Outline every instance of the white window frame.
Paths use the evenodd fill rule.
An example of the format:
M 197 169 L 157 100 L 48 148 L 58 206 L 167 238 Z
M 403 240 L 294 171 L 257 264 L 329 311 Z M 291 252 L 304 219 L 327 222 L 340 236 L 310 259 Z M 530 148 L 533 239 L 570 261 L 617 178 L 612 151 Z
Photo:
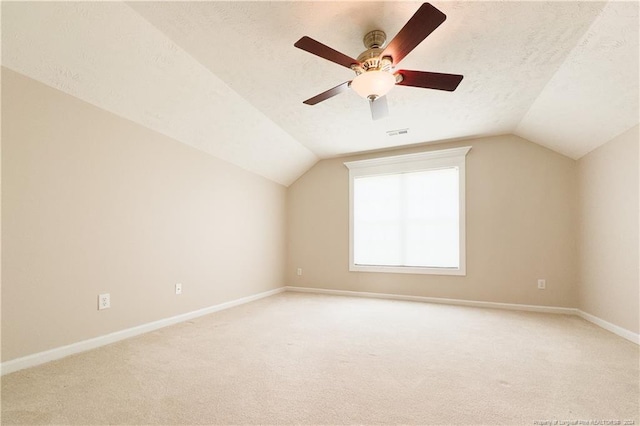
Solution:
M 466 276 L 465 189 L 465 165 L 466 155 L 472 147 L 463 147 L 371 159 L 347 162 L 343 163 L 349 170 L 349 271 L 366 272 L 400 273 L 419 274 L 452 275 Z M 354 264 L 354 179 L 358 177 L 422 171 L 445 168 L 457 167 L 459 172 L 459 268 L 451 268 L 360 265 Z

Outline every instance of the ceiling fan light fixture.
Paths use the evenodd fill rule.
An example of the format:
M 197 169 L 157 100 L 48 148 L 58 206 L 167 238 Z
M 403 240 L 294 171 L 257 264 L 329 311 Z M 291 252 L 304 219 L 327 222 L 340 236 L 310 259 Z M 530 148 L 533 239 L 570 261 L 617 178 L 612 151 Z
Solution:
M 463 75 L 407 70 L 395 70 L 396 66 L 427 37 L 446 20 L 446 15 L 429 3 L 424 2 L 390 42 L 386 44 L 386 34 L 380 30 L 371 31 L 364 36 L 363 43 L 367 50 L 363 52 L 355 59 L 309 37 L 304 36 L 294 43 L 295 47 L 352 70 L 356 75 L 353 80 L 345 82 L 304 101 L 308 105 L 315 105 L 341 93 L 350 87 L 361 97 L 368 99 L 373 119 L 377 120 L 388 115 L 386 95 L 394 85 L 398 85 L 435 90 L 454 91 L 463 79 Z
M 375 99 L 384 96 L 392 89 L 396 82 L 395 76 L 389 72 L 377 70 L 369 70 L 361 74 L 360 74 L 353 79 L 350 86 L 358 95 L 366 99 Z

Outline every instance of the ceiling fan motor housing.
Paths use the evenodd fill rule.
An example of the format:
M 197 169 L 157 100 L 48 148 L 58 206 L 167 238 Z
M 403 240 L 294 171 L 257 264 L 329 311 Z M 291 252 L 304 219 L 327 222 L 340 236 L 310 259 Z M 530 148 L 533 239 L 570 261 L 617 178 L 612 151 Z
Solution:
M 384 49 L 382 48 L 386 40 L 386 34 L 380 30 L 373 30 L 366 34 L 363 39 L 363 44 L 368 49 L 360 54 L 357 59 L 361 66 L 353 66 L 352 69 L 359 75 L 369 70 L 391 71 L 392 63 L 391 57 L 380 58 Z

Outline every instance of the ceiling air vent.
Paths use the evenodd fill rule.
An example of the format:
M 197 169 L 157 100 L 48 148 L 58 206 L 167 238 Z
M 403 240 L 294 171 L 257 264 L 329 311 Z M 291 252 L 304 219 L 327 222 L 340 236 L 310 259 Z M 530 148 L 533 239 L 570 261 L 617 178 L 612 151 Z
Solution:
M 391 130 L 386 132 L 388 136 L 394 136 L 403 135 L 408 133 L 408 128 L 403 129 Z

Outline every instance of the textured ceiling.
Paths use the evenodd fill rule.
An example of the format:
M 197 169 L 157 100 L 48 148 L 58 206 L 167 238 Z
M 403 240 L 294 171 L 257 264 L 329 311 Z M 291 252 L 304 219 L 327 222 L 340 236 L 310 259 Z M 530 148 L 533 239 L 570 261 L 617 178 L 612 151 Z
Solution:
M 37 3 L 15 2 L 2 5 L 2 65 L 287 186 L 320 158 L 389 147 L 466 137 L 514 133 L 576 159 L 638 123 L 638 2 L 433 2 L 449 18 L 401 63 L 401 68 L 462 74 L 466 77 L 454 93 L 396 86 L 388 96 L 390 117 L 372 122 L 366 101 L 349 91 L 312 107 L 301 101 L 354 77 L 351 71 L 293 47 L 293 43 L 305 34 L 355 58 L 364 49 L 361 38 L 369 30 L 382 29 L 392 38 L 419 7 L 420 2 L 227 2 Z M 408 128 L 406 135 L 390 137 L 385 131 Z

